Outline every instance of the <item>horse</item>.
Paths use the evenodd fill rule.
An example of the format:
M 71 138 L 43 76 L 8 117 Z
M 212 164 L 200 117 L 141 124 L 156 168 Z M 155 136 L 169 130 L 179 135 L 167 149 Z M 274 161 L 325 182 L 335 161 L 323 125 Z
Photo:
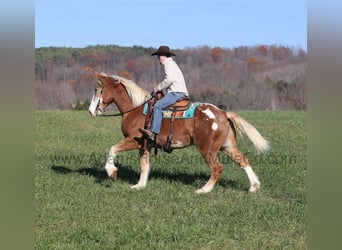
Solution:
M 172 149 L 180 149 L 194 145 L 199 151 L 201 155 L 204 159 L 210 170 L 210 178 L 202 187 L 196 190 L 196 193 L 207 193 L 213 190 L 215 184 L 223 172 L 223 168 L 217 156 L 219 150 L 240 166 L 246 173 L 250 183 L 249 192 L 256 192 L 260 187 L 260 182 L 258 177 L 253 170 L 246 156 L 237 148 L 237 131 L 243 138 L 247 138 L 254 147 L 258 153 L 264 153 L 270 149 L 270 143 L 260 134 L 256 128 L 235 112 L 227 112 L 209 103 L 200 103 L 195 108 L 193 117 L 185 119 L 175 119 L 173 126 L 173 137 L 171 145 Z M 150 159 L 151 147 L 144 147 L 144 138 L 138 129 L 144 127 L 145 117 L 143 110 L 149 92 L 143 89 L 131 80 L 115 75 L 108 75 L 104 73 L 95 72 L 97 82 L 91 103 L 90 102 L 89 111 L 92 116 L 96 116 L 101 115 L 109 104 L 115 103 L 122 117 L 121 125 L 121 129 L 124 139 L 110 147 L 105 167 L 108 177 L 114 181 L 117 179 L 117 175 L 118 169 L 115 165 L 115 158 L 119 152 L 134 150 L 139 150 L 140 162 L 140 176 L 137 183 L 130 188 L 138 191 L 146 187 L 150 170 Z M 157 147 L 162 147 L 166 141 L 169 131 L 170 119 L 163 118 L 160 133 L 156 136 L 155 143 Z

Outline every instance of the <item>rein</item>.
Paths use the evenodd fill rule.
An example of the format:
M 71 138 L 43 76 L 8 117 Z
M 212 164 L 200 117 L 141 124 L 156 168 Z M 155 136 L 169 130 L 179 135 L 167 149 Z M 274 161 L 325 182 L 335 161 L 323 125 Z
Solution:
M 121 113 L 118 113 L 111 116 L 118 116 L 123 115 L 127 113 L 131 112 L 137 109 L 143 105 L 144 105 L 150 101 L 153 97 L 152 95 L 152 98 L 148 99 L 143 103 L 140 105 L 128 110 Z M 101 112 L 103 112 L 102 110 Z
M 152 92 L 145 102 L 140 105 L 128 110 L 121 113 L 121 115 L 131 112 L 137 109 L 141 106 L 144 105 L 150 101 L 151 99 L 156 98 L 156 94 L 155 96 Z
M 121 113 L 121 115 L 131 112 L 139 108 L 141 107 L 139 106 L 145 105 L 148 101 L 149 103 L 150 98 L 149 100 L 147 100 L 143 103 L 140 105 L 128 110 Z

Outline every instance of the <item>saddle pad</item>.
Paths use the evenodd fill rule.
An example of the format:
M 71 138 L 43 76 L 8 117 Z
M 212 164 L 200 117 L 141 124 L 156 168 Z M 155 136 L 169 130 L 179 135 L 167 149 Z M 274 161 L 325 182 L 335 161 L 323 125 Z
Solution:
M 194 111 L 198 104 L 201 104 L 198 102 L 193 102 L 195 103 L 190 103 L 189 108 L 184 111 L 176 111 L 175 119 L 181 119 L 192 118 L 194 114 Z M 163 110 L 163 118 L 171 118 L 172 112 L 171 110 Z M 147 115 L 148 105 L 148 103 L 147 102 L 144 106 L 143 114 L 146 115 Z

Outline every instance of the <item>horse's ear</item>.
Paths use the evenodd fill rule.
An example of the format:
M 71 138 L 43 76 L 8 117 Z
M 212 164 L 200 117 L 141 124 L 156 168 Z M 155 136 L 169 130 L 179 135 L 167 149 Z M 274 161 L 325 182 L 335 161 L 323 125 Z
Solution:
M 96 77 L 99 79 L 103 79 L 104 77 L 108 77 L 103 73 L 101 73 L 94 71 L 96 72 L 94 72 Z
M 98 83 L 102 88 L 103 86 L 103 82 L 105 79 L 104 80 L 104 75 L 101 73 L 99 73 L 95 71 L 94 73 L 98 81 Z

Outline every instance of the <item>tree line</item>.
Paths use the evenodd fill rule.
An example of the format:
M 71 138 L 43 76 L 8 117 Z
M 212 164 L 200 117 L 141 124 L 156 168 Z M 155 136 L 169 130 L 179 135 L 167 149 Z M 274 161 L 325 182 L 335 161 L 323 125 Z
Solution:
M 173 50 L 176 55 L 175 59 L 184 73 L 190 95 L 190 100 L 212 103 L 226 110 L 288 110 L 292 109 L 301 110 L 307 108 L 307 53 L 303 49 L 274 45 L 259 45 L 255 46 L 241 46 L 234 48 L 227 48 L 203 46 Z M 87 108 L 96 83 L 94 76 L 94 71 L 110 74 L 116 74 L 132 80 L 148 91 L 152 91 L 153 87 L 163 79 L 163 71 L 156 59 L 149 55 L 158 48 L 137 46 L 127 47 L 112 45 L 97 45 L 84 48 L 44 47 L 35 49 L 35 109 L 82 109 Z

